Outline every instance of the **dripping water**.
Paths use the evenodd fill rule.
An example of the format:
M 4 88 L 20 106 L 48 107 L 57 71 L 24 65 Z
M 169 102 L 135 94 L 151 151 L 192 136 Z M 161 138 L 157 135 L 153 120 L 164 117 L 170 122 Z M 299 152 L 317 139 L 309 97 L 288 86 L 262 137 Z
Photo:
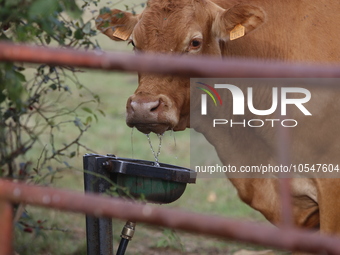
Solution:
M 154 149 L 151 141 L 150 136 L 149 134 L 146 134 L 150 147 L 151 150 L 155 159 L 155 161 L 154 165 L 158 167 L 160 166 L 159 161 L 159 156 L 161 151 L 162 139 L 162 138 L 164 134 L 157 134 L 157 136 L 159 140 L 158 148 L 157 153 L 156 153 Z
M 174 145 L 175 157 L 176 161 L 178 159 L 177 152 L 178 154 L 177 149 L 177 143 L 175 135 L 175 133 L 171 128 L 170 135 L 171 136 L 173 137 Z
M 131 135 L 130 140 L 131 138 L 131 143 L 132 157 L 130 158 L 134 158 L 134 144 L 133 137 L 134 127 L 132 127 L 131 130 Z

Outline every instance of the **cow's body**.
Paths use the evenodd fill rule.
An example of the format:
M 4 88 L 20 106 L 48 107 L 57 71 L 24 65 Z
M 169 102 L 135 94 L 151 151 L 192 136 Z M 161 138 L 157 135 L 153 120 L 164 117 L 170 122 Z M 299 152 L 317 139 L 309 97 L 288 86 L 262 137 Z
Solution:
M 293 61 L 312 62 L 340 62 L 340 52 L 338 46 L 340 35 L 330 31 L 336 31 L 340 22 L 337 16 L 337 11 L 340 7 L 340 3 L 331 1 L 315 1 L 301 0 L 297 1 L 281 0 L 277 1 L 267 0 L 250 1 L 245 0 L 243 1 L 232 1 L 235 2 L 241 2 L 260 7 L 265 13 L 265 23 L 253 33 L 242 38 L 242 43 L 238 40 L 226 42 L 225 50 L 222 55 L 229 56 L 235 56 L 268 59 L 276 59 Z M 232 2 L 230 1 L 219 1 L 222 2 Z
M 322 62 L 338 62 L 340 58 L 339 42 L 340 35 L 337 31 L 340 25 L 338 14 L 340 2 L 336 1 L 284 0 L 258 0 L 246 1 L 228 0 L 211 2 L 207 0 L 168 1 L 152 0 L 141 15 L 137 16 L 126 14 L 122 18 L 117 10 L 101 16 L 98 25 L 101 30 L 114 40 L 131 38 L 137 51 L 186 54 L 195 55 L 202 54 L 258 58 L 263 59 L 277 59 L 289 61 Z M 134 95 L 129 98 L 127 105 L 127 122 L 130 127 L 134 126 L 144 133 L 154 132 L 161 133 L 169 129 L 177 131 L 190 127 L 189 118 L 190 111 L 189 80 L 177 77 L 161 76 L 145 74 L 139 74 L 139 86 Z M 314 118 L 306 118 L 295 116 L 303 126 L 320 126 L 318 133 L 310 133 L 304 129 L 296 127 L 292 132 L 290 151 L 292 162 L 325 163 L 335 163 L 339 153 L 339 138 L 335 138 L 340 122 L 330 115 L 340 106 L 337 94 L 316 89 L 313 93 L 318 93 L 321 100 L 326 100 L 330 103 L 320 108 L 317 100 L 307 107 L 320 113 Z M 301 178 L 292 180 L 293 215 L 296 225 L 311 228 L 320 228 L 323 232 L 340 233 L 340 205 L 337 201 L 340 194 L 340 182 L 336 179 L 311 179 Z M 238 132 L 231 132 L 226 129 L 219 129 L 222 135 L 228 143 L 222 143 L 211 134 L 211 129 L 202 126 L 197 130 L 203 133 L 215 147 L 222 162 L 227 165 L 231 162 L 246 165 L 259 164 L 258 160 L 275 164 L 278 160 L 272 155 L 277 145 L 275 141 L 276 133 L 271 130 L 255 130 L 244 129 Z M 277 179 L 231 179 L 242 200 L 262 213 L 267 219 L 276 224 L 280 221 L 280 201 Z M 238 24 L 244 25 L 246 36 L 229 42 L 229 32 Z M 102 22 L 108 19 L 115 28 L 116 32 L 109 27 L 105 29 Z M 269 98 L 268 93 L 264 91 L 262 100 Z

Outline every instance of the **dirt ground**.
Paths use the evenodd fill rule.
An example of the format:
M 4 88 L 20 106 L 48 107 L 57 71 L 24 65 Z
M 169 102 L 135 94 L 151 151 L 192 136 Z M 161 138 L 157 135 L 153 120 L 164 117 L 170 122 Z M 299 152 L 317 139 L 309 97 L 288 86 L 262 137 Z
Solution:
M 264 247 L 230 241 L 207 236 L 197 235 L 179 231 L 175 232 L 179 239 L 167 242 L 163 242 L 163 245 L 169 247 L 157 247 L 161 243 L 160 240 L 168 239 L 167 234 L 162 232 L 162 228 L 146 226 L 141 226 L 142 229 L 136 228 L 136 233 L 135 239 L 130 242 L 127 248 L 126 255 L 148 254 L 149 255 L 223 255 L 259 255 L 290 254 L 283 251 L 274 250 Z M 139 235 L 137 232 L 138 231 L 142 232 Z M 117 239 L 116 244 L 117 246 L 118 244 Z

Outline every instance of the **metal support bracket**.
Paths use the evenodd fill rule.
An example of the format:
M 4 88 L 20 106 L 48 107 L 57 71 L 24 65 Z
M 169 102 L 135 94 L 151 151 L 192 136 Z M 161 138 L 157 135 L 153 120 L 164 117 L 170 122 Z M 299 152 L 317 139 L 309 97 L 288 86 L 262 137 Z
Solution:
M 87 249 L 87 255 L 113 255 L 113 242 L 112 223 L 112 219 L 106 218 L 98 218 L 91 216 L 86 215 L 86 227 Z M 104 179 L 109 178 L 109 173 L 104 170 L 103 165 L 110 157 L 94 154 L 86 154 L 83 158 L 85 192 L 90 193 L 104 193 L 111 186 L 109 182 Z M 97 205 L 93 204 L 94 208 Z

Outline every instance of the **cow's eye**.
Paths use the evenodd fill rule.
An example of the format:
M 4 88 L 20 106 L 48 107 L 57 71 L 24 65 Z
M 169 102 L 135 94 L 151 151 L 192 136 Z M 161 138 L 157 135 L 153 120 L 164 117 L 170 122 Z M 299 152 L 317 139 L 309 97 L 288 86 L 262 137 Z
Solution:
M 190 43 L 189 50 L 196 50 L 200 48 L 202 43 L 202 39 L 198 38 L 193 38 L 195 39 L 192 39 Z

